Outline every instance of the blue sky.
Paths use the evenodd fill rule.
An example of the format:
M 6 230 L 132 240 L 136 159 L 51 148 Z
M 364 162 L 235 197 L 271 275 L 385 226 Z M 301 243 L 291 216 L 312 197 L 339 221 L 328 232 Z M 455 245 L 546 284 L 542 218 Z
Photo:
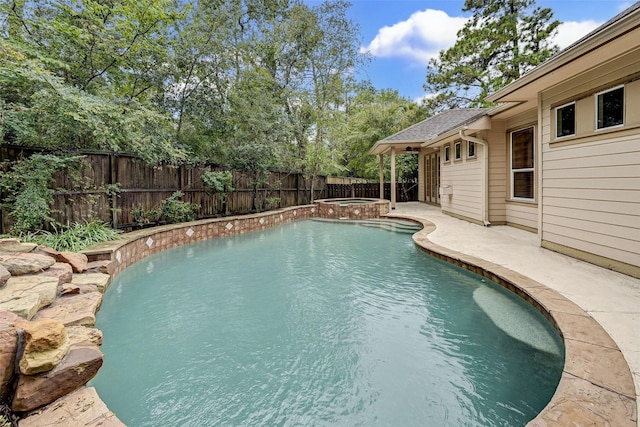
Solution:
M 370 52 L 373 56 L 372 62 L 358 74 L 360 79 L 369 79 L 377 89 L 388 88 L 397 90 L 401 95 L 417 101 L 427 95 L 423 88 L 428 60 L 437 55 L 439 50 L 449 48 L 455 41 L 457 32 L 469 16 L 461 11 L 465 0 L 351 0 L 352 5 L 347 16 L 360 26 L 362 38 L 362 50 Z M 556 42 L 561 47 L 565 47 L 594 29 L 634 3 L 634 1 L 612 0 L 538 0 L 537 5 L 541 7 L 550 7 L 554 12 L 554 17 L 562 22 Z

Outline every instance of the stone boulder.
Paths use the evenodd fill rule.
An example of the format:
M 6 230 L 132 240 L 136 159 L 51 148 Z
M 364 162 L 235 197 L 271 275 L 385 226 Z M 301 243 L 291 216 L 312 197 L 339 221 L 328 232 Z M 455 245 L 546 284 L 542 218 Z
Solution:
M 22 253 L 0 252 L 0 265 L 4 266 L 9 271 L 12 276 L 18 276 L 28 274 L 38 273 L 50 267 L 55 263 L 55 259 L 45 255 L 32 253 Z
M 38 245 L 34 243 L 22 242 L 18 239 L 14 238 L 7 238 L 3 239 L 0 239 L 0 252 L 26 253 L 32 252 Z
M 61 321 L 50 319 L 45 320 L 15 322 L 14 327 L 23 329 L 25 336 L 25 345 L 24 352 L 19 363 L 20 372 L 25 375 L 32 375 L 52 370 L 66 356 L 69 351 L 70 343 L 64 326 Z
M 84 285 L 95 285 L 100 292 L 104 293 L 110 284 L 111 276 L 101 273 L 88 273 L 84 274 L 74 274 L 71 282 L 72 284 L 81 286 Z
M 66 356 L 55 368 L 50 371 L 35 375 L 20 375 L 12 405 L 12 410 L 16 412 L 24 412 L 34 410 L 50 403 L 76 390 L 86 384 L 97 373 L 103 362 L 103 356 L 97 346 L 88 346 L 74 345 Z
M 66 263 L 70 264 L 72 268 L 75 273 L 82 273 L 87 269 L 88 259 L 86 255 L 81 253 L 69 252 L 61 252 L 56 256 L 57 261 Z
M 42 245 L 38 245 L 33 251 L 33 253 L 45 255 L 49 256 L 55 259 L 56 259 L 58 255 L 60 252 L 50 247 Z
M 58 280 L 58 284 L 61 285 L 71 282 L 73 274 L 72 265 L 62 262 L 57 262 L 43 272 L 39 273 L 39 275 L 50 277 L 56 277 Z
M 0 288 L 2 288 L 10 277 L 11 277 L 11 274 L 10 273 L 4 266 L 0 265 Z
M 71 326 L 67 328 L 67 334 L 72 345 L 92 345 L 101 346 L 103 341 L 103 335 L 101 330 L 95 328 L 91 328 L 82 326 Z
M 87 268 L 86 272 L 91 273 L 102 273 L 110 275 L 114 274 L 116 266 L 115 262 L 108 260 L 99 260 L 95 261 L 92 261 L 87 264 Z
M 4 400 L 8 395 L 10 382 L 14 374 L 16 353 L 18 345 L 18 338 L 15 327 L 13 327 L 13 324 L 22 320 L 19 316 L 7 311 L 2 311 L 0 314 L 0 401 Z
M 96 319 L 95 315 L 101 305 L 103 294 L 97 291 L 84 293 L 81 292 L 77 294 L 68 294 L 57 299 L 48 307 L 41 310 L 34 316 L 34 320 L 56 319 L 61 322 L 66 326 L 84 326 L 91 327 L 95 325 Z
M 58 290 L 58 279 L 54 277 L 39 276 L 29 276 L 11 277 L 6 283 L 4 287 L 0 289 L 0 311 L 4 310 L 13 312 L 24 319 L 29 320 L 34 316 L 39 309 L 50 304 L 55 300 Z
M 47 407 L 20 420 L 19 427 L 66 426 L 101 427 L 126 427 L 107 407 L 102 401 L 93 387 L 82 387 L 74 392 L 59 399 Z

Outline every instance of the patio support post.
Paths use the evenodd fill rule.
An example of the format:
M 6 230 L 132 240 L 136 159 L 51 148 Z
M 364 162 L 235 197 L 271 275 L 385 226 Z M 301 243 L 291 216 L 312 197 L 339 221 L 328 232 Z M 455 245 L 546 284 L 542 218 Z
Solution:
M 379 190 L 380 192 L 379 197 L 380 199 L 384 199 L 384 156 L 383 154 L 379 154 Z
M 390 171 L 391 177 L 391 209 L 395 209 L 396 207 L 396 191 L 395 162 L 395 147 L 391 147 L 391 173 Z

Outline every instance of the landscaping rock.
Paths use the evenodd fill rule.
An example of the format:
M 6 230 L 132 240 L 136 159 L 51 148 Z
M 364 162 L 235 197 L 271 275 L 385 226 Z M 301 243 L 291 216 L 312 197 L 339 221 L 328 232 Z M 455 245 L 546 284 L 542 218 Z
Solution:
M 98 290 L 103 293 L 106 291 L 110 282 L 111 276 L 101 273 L 88 273 L 84 274 L 74 274 L 71 283 L 75 285 L 93 285 L 97 286 Z
M 110 275 L 113 275 L 116 265 L 113 261 L 107 260 L 98 260 L 96 261 L 92 261 L 87 264 L 87 268 L 86 272 L 93 273 L 98 273 L 98 272 Z
M 40 275 L 58 278 L 58 284 L 61 285 L 71 282 L 73 274 L 72 265 L 62 262 L 57 262 L 46 270 L 38 274 Z
M 33 253 L 35 253 L 49 256 L 55 259 L 57 259 L 57 257 L 60 252 L 54 249 L 47 246 L 39 245 L 33 251 Z
M 0 239 L 0 252 L 24 253 L 28 253 L 33 251 L 37 246 L 37 244 L 33 243 L 22 242 L 18 239 L 14 238 L 9 238 L 5 239 Z
M 71 283 L 67 283 L 62 286 L 60 296 L 67 296 L 69 295 L 80 294 L 80 288 L 79 286 L 70 284 Z
M 58 320 L 49 319 L 47 320 L 27 321 L 15 322 L 14 327 L 24 329 L 25 339 L 25 345 L 24 352 L 19 363 L 20 373 L 27 375 L 31 375 L 52 370 L 67 354 L 69 350 L 70 344 L 64 325 Z
M 71 326 L 67 328 L 67 334 L 70 341 L 72 345 L 92 345 L 101 346 L 103 341 L 103 335 L 101 330 L 95 328 L 91 328 L 82 326 Z
M 82 273 L 87 269 L 88 259 L 86 255 L 81 253 L 69 252 L 59 252 L 56 258 L 58 262 L 63 262 L 67 263 L 71 265 L 75 273 Z
M 0 401 L 5 399 L 9 392 L 9 385 L 15 370 L 15 361 L 18 342 L 18 338 L 15 327 L 13 327 L 13 323 L 23 319 L 10 312 L 4 311 L 0 313 Z
M 2 288 L 5 284 L 6 282 L 11 276 L 10 272 L 4 267 L 5 266 L 0 265 L 0 288 Z
M 101 304 L 103 296 L 101 292 L 91 292 L 68 295 L 60 297 L 48 307 L 41 310 L 33 317 L 38 320 L 51 319 L 55 319 L 60 321 L 66 326 L 86 326 L 91 327 L 95 325 L 96 319 L 95 315 Z
M 74 392 L 61 398 L 42 410 L 19 421 L 19 427 L 33 427 L 52 426 L 57 425 L 61 426 L 86 427 L 126 427 L 106 406 L 101 400 L 94 387 L 82 387 Z
M 0 252 L 0 265 L 4 266 L 11 274 L 13 276 L 17 276 L 35 273 L 42 271 L 50 267 L 55 263 L 54 259 L 48 256 L 34 253 L 20 253 Z
M 30 320 L 40 308 L 44 307 L 52 303 L 56 299 L 58 288 L 58 279 L 54 277 L 38 276 L 29 276 L 11 277 L 6 283 L 4 287 L 0 289 L 0 310 L 10 311 L 26 320 Z
M 97 346 L 72 346 L 68 354 L 53 370 L 36 375 L 20 375 L 12 405 L 12 410 L 18 412 L 31 411 L 55 401 L 61 397 L 76 390 L 84 385 L 95 376 L 103 361 L 103 356 Z

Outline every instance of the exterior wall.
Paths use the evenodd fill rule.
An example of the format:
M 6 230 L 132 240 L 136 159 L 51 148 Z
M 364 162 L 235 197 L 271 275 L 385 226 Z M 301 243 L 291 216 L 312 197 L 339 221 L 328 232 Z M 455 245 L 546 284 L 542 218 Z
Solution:
M 440 202 L 444 212 L 476 222 L 482 222 L 482 204 L 481 175 L 482 171 L 481 164 L 483 153 L 483 147 L 476 145 L 476 154 L 475 158 L 467 159 L 467 141 L 462 141 L 462 160 L 453 160 L 454 154 L 454 142 L 450 142 L 451 150 L 451 160 L 445 163 L 444 148 L 441 149 L 441 187 L 451 186 L 451 194 L 442 194 Z
M 504 122 L 505 126 L 504 140 L 505 152 L 504 180 L 506 184 L 505 189 L 505 214 L 506 224 L 532 231 L 537 231 L 538 227 L 538 202 L 537 197 L 534 202 L 512 201 L 511 198 L 510 154 L 510 132 L 530 126 L 536 127 L 534 133 L 535 143 L 534 164 L 537 166 L 539 162 L 537 160 L 539 153 L 537 140 L 539 139 L 537 124 L 537 111 L 534 109 L 527 112 L 508 119 Z M 534 194 L 538 197 L 539 192 L 536 187 Z M 535 175 L 537 176 L 540 172 L 536 166 Z
M 508 184 L 506 132 L 506 126 L 505 121 L 492 121 L 492 129 L 486 132 L 485 139 L 489 144 L 489 221 L 495 225 L 503 225 L 507 223 L 506 202 L 508 191 Z
M 640 79 L 640 56 L 611 62 L 578 76 L 555 89 L 542 93 L 542 202 L 541 237 L 543 246 L 633 275 L 640 276 Z M 595 93 L 620 84 L 625 84 L 624 126 L 595 131 Z M 554 107 L 576 101 L 576 135 L 562 138 L 555 138 Z

